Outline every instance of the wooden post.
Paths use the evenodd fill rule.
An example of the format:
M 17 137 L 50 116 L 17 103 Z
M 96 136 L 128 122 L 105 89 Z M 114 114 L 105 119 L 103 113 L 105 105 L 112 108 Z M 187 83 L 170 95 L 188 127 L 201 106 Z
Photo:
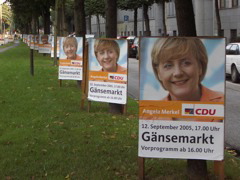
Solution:
M 85 46 L 83 55 L 83 63 L 82 67 L 83 69 L 82 71 L 83 73 L 82 86 L 81 91 L 82 89 L 81 104 L 81 109 L 85 108 L 84 107 L 85 99 L 87 99 L 88 93 L 88 43 L 87 43 L 83 46 Z M 88 105 L 88 111 L 89 113 L 89 109 L 90 107 L 88 103 Z
M 59 82 L 59 86 L 62 87 L 62 80 L 60 78 Z
M 139 171 L 138 172 L 139 180 L 144 180 L 145 178 L 145 172 L 144 174 L 145 168 L 145 159 L 142 157 L 138 157 L 138 163 Z
M 33 49 L 30 49 L 30 73 L 33 77 L 34 75 L 34 54 L 33 56 L 34 52 Z
M 214 173 L 217 177 L 218 180 L 224 180 L 224 173 L 225 175 L 224 170 L 224 160 L 222 161 L 214 161 Z

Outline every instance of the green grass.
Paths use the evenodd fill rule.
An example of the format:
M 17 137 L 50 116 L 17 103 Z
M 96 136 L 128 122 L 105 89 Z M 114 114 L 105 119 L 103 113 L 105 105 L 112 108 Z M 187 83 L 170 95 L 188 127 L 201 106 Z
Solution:
M 5 48 L 13 45 L 15 43 L 13 42 L 9 43 L 3 45 L 0 45 L 0 49 L 3 48 Z
M 138 175 L 137 153 L 138 139 L 138 105 L 136 101 L 129 99 L 127 111 L 127 115 L 112 115 L 108 113 L 108 103 L 102 103 L 92 102 L 90 113 L 87 112 L 85 102 L 85 110 L 80 109 L 81 91 L 77 86 L 76 81 L 63 81 L 62 87 L 59 87 L 59 83 L 57 77 L 57 67 L 53 66 L 53 60 L 48 56 L 44 56 L 35 52 L 35 76 L 30 75 L 29 55 L 30 51 L 25 44 L 20 44 L 19 46 L 0 54 L 0 82 L 1 86 L 0 91 L 0 179 L 49 179 L 53 180 L 66 179 L 137 179 Z M 186 179 L 186 160 L 154 159 L 146 159 L 146 168 L 145 170 L 147 179 Z M 238 179 L 240 176 L 240 161 L 226 152 L 225 168 L 227 179 Z M 212 162 L 209 162 L 209 173 L 212 177 L 213 172 L 212 167 Z

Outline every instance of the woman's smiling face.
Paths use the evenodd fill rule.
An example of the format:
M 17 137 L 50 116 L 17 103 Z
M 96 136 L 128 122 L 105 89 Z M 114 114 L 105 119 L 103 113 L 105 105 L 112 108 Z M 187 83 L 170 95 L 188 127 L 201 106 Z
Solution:
M 186 57 L 178 59 L 169 59 L 159 63 L 158 76 L 163 85 L 165 89 L 169 91 L 171 99 L 174 100 L 189 100 L 191 101 L 196 100 L 200 98 L 200 76 L 202 73 L 202 69 L 199 64 L 196 58 L 194 58 L 191 56 L 186 56 Z
M 76 53 L 77 49 L 75 45 L 76 44 L 70 43 L 68 43 L 68 44 L 64 46 L 64 51 L 67 57 L 67 59 L 75 59 L 76 57 Z
M 107 48 L 97 51 L 96 56 L 97 54 L 97 59 L 99 63 L 102 67 L 103 69 L 103 71 L 111 72 L 115 72 L 117 69 L 117 63 L 118 55 L 116 51 L 112 48 L 108 47 L 110 48 Z

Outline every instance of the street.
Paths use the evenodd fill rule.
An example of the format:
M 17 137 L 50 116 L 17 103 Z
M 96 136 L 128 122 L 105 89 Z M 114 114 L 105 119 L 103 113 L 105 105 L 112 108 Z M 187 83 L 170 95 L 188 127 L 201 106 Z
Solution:
M 239 131 L 240 127 L 240 96 L 240 84 L 232 83 L 228 77 L 226 80 L 226 106 L 225 111 L 226 115 L 225 124 L 225 146 L 235 149 L 239 151 L 240 151 L 240 135 Z M 138 99 L 139 93 L 139 60 L 137 60 L 133 58 L 129 58 L 129 67 L 128 88 L 128 95 L 134 99 Z

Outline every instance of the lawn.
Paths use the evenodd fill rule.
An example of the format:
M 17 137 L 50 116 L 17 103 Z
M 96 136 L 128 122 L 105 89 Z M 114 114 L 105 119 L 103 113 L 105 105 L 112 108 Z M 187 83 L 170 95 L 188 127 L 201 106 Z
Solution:
M 64 80 L 60 88 L 57 76 L 57 67 L 53 65 L 53 60 L 48 56 L 44 56 L 35 51 L 34 56 L 34 61 L 35 71 L 34 76 L 30 75 L 30 67 L 29 58 L 30 50 L 25 44 L 21 43 L 20 45 L 5 52 L 0 54 L 0 84 L 1 82 L 0 94 L 0 179 L 57 179 L 137 179 L 138 175 L 137 153 L 138 143 L 138 103 L 132 99 L 128 99 L 127 114 L 123 115 L 113 115 L 108 113 L 108 104 L 92 102 L 92 106 L 89 114 L 86 109 L 80 109 L 81 93 L 81 89 L 77 85 L 76 81 L 70 81 Z M 186 179 L 186 160 L 152 159 L 146 159 L 146 179 Z M 238 179 L 240 176 L 240 160 L 231 155 L 226 150 L 225 169 L 227 179 Z M 209 163 L 209 171 L 210 177 L 213 177 L 213 168 L 211 160 Z

